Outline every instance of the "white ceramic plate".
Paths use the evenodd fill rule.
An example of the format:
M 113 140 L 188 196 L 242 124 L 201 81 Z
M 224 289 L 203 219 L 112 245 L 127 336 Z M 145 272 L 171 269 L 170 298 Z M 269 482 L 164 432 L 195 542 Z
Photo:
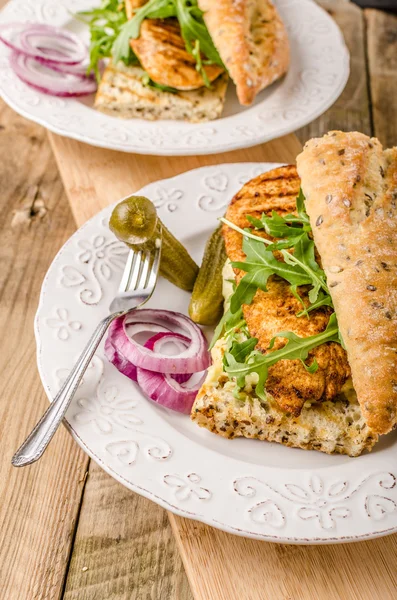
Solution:
M 239 106 L 233 85 L 230 85 L 223 117 L 206 124 L 196 124 L 166 121 L 150 122 L 138 119 L 124 120 L 102 114 L 92 108 L 93 96 L 83 100 L 56 98 L 37 92 L 20 81 L 8 65 L 8 49 L 0 43 L 0 94 L 11 107 L 22 115 L 44 126 L 53 132 L 97 146 L 134 153 L 166 155 L 208 154 L 252 146 L 294 131 L 315 119 L 334 103 L 344 88 L 349 74 L 349 56 L 339 29 L 331 17 L 311 0 L 274 0 L 287 27 L 291 45 L 291 66 L 287 76 L 260 94 L 252 107 L 246 108 Z M 11 0 L 0 14 L 0 23 L 12 21 L 38 21 L 69 28 L 88 40 L 88 34 L 84 25 L 73 19 L 71 13 L 98 5 L 100 0 Z
M 85 451 L 112 476 L 130 489 L 141 494 L 177 514 L 202 521 L 226 531 L 260 539 L 293 543 L 315 543 L 340 542 L 374 537 L 397 531 L 396 433 L 385 436 L 372 453 L 355 459 L 284 447 L 278 444 L 242 439 L 226 440 L 198 427 L 187 417 L 162 408 L 144 398 L 137 387 L 105 360 L 100 349 L 88 371 L 67 415 L 67 421 L 72 435 Z M 44 281 L 35 326 L 40 374 L 48 396 L 52 398 L 99 320 L 106 315 L 109 304 L 117 289 L 126 253 L 125 247 L 116 240 L 107 227 L 111 207 L 98 214 L 73 235 L 54 260 Z M 196 260 L 200 261 L 205 242 L 234 193 L 250 178 L 277 165 L 252 163 L 206 167 L 146 186 L 141 192 L 155 201 L 161 219 L 186 246 Z M 187 312 L 189 295 L 161 279 L 149 306 Z

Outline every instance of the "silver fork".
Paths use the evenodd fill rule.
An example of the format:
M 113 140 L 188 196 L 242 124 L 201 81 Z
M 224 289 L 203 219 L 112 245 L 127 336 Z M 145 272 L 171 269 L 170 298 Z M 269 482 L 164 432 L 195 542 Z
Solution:
M 87 368 L 107 330 L 113 320 L 141 306 L 149 300 L 155 288 L 159 268 L 161 252 L 161 237 L 155 243 L 152 251 L 147 250 L 137 252 L 130 250 L 118 292 L 111 303 L 109 309 L 111 313 L 100 322 L 62 387 L 40 420 L 12 458 L 12 464 L 17 467 L 25 466 L 36 461 L 41 457 L 63 419 Z

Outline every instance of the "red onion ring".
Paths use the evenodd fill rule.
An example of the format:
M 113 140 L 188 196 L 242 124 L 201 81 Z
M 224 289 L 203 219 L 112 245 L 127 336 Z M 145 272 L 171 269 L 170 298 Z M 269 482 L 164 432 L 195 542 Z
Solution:
M 167 343 L 171 341 L 178 346 L 178 341 L 180 347 L 184 348 L 188 347 L 191 341 L 186 337 L 176 333 L 171 332 L 169 333 L 158 333 L 152 337 L 146 342 L 145 347 L 153 351 L 157 351 L 161 352 L 161 347 L 163 346 L 163 342 Z M 184 374 L 172 374 L 171 377 L 179 383 L 186 383 L 191 377 L 193 373 L 186 373 Z
M 52 62 L 72 65 L 80 63 L 87 57 L 87 49 L 85 45 L 79 37 L 67 30 L 44 24 L 20 23 L 5 23 L 0 26 L 0 40 L 13 50 L 36 59 L 45 63 L 50 63 Z M 12 36 L 7 36 L 8 31 Z
M 17 76 L 25 83 L 42 92 L 56 96 L 65 97 L 87 95 L 95 92 L 97 87 L 96 83 L 93 79 L 70 73 L 59 73 L 46 64 L 39 63 L 34 59 L 30 57 L 13 51 L 10 56 L 10 64 Z
M 128 314 L 115 320 L 110 327 L 109 336 L 113 345 L 125 358 L 138 367 L 161 373 L 169 374 L 176 373 L 184 374 L 200 372 L 206 370 L 210 364 L 210 357 L 205 338 L 199 327 L 187 317 L 179 313 L 163 310 L 142 309 Z M 131 323 L 146 323 L 144 322 L 168 327 L 169 325 L 180 328 L 191 341 L 190 346 L 174 356 L 165 356 L 160 353 L 140 345 L 128 335 L 128 328 Z
M 106 358 L 123 374 L 133 381 L 137 383 L 137 368 L 120 353 L 114 346 L 109 336 L 105 342 L 104 350 Z M 168 341 L 178 342 L 183 341 L 184 345 L 183 347 L 187 347 L 190 343 L 189 339 L 176 333 L 168 331 L 157 333 L 146 342 L 145 346 L 151 350 L 155 348 L 160 340 L 167 336 Z M 158 329 L 164 329 L 152 324 L 141 326 L 135 324 L 130 327 L 129 335 L 150 331 L 158 331 Z M 185 383 L 191 378 L 192 374 L 176 374 L 170 376 L 179 383 Z
M 167 408 L 186 414 L 190 414 L 194 401 L 205 377 L 205 373 L 200 381 L 190 388 L 185 387 L 176 381 L 169 375 L 155 372 L 137 367 L 137 378 L 138 384 L 145 395 L 153 401 Z
M 117 368 L 117 370 L 130 379 L 135 382 L 137 382 L 137 368 L 116 350 L 109 338 L 107 338 L 105 342 L 104 350 L 106 358 Z

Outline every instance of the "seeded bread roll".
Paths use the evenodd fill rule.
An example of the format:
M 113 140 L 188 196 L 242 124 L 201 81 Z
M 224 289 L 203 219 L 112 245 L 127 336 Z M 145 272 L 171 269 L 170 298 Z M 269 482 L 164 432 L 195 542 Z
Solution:
M 377 433 L 388 433 L 397 422 L 397 148 L 384 151 L 379 141 L 360 133 L 345 133 L 337 131 L 329 133 L 322 138 L 310 140 L 296 160 L 306 200 L 306 208 L 310 217 L 315 243 L 321 257 L 351 368 L 354 387 L 366 422 Z
M 260 91 L 282 76 L 288 69 L 290 57 L 288 38 L 285 27 L 278 13 L 272 3 L 268 0 L 198 0 L 199 8 L 204 11 L 204 20 L 213 41 L 232 79 L 236 85 L 239 102 L 243 105 L 250 105 Z
M 265 404 L 260 400 L 249 385 L 245 389 L 246 393 L 243 401 L 236 400 L 233 394 L 235 383 L 229 380 L 222 367 L 222 357 L 224 349 L 224 340 L 219 340 L 212 351 L 213 364 L 210 368 L 205 382 L 197 395 L 191 414 L 191 419 L 200 426 L 223 437 L 231 439 L 241 437 L 277 442 L 290 447 L 319 451 L 329 454 L 344 454 L 354 457 L 359 455 L 365 450 L 370 451 L 376 442 L 378 437 L 365 422 L 350 381 L 346 383 L 340 394 L 332 401 L 326 401 L 319 403 L 307 403 L 299 416 L 295 417 L 281 409 L 276 401 L 269 395 Z

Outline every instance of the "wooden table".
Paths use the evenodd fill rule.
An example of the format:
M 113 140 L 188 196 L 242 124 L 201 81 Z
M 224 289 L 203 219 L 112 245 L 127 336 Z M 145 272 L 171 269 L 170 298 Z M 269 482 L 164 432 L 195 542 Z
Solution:
M 43 277 L 54 255 L 76 227 L 45 130 L 19 117 L 0 102 L 0 174 L 1 178 L 0 217 L 0 310 L 2 396 L 0 407 L 0 600 L 192 600 L 250 600 L 375 599 L 389 600 L 397 597 L 397 535 L 379 540 L 351 545 L 320 547 L 296 547 L 254 542 L 236 546 L 233 537 L 199 524 L 173 518 L 172 522 L 187 570 L 187 576 L 165 511 L 156 505 L 126 490 L 86 458 L 64 429 L 60 430 L 50 448 L 40 462 L 24 470 L 11 469 L 11 455 L 44 409 L 47 402 L 37 374 L 32 324 Z M 330 0 L 326 5 L 343 30 L 352 55 L 352 75 L 345 91 L 334 107 L 318 120 L 297 133 L 301 141 L 333 128 L 354 129 L 377 135 L 386 147 L 397 143 L 397 18 L 374 10 L 363 11 L 346 0 Z M 205 548 L 206 560 L 202 565 L 187 560 L 187 548 L 198 549 L 198 544 Z M 226 590 L 226 580 L 241 581 L 234 593 Z M 90 190 L 82 186 L 73 193 L 89 194 Z M 231 558 L 228 548 L 233 548 L 237 554 Z

